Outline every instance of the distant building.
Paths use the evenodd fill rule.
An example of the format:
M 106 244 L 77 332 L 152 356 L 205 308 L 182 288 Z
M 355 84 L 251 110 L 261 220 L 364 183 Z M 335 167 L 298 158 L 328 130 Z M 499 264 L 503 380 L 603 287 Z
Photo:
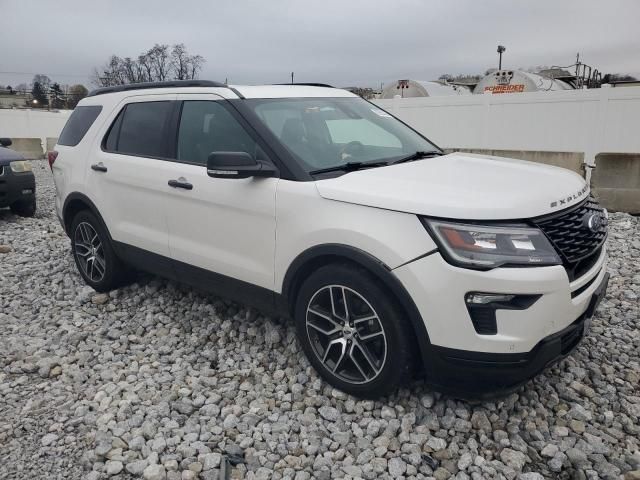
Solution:
M 406 79 L 393 82 L 384 88 L 380 96 L 383 99 L 389 99 L 393 98 L 397 95 L 403 98 L 418 97 L 451 96 L 464 95 L 468 95 L 472 92 L 466 86 L 450 84 L 445 82 L 433 81 L 426 81 Z
M 497 70 L 491 72 L 485 76 L 478 82 L 473 91 L 474 94 L 480 94 L 489 93 L 493 94 L 516 93 L 543 91 L 568 90 L 573 89 L 572 85 L 565 81 L 558 78 L 553 78 L 520 70 Z

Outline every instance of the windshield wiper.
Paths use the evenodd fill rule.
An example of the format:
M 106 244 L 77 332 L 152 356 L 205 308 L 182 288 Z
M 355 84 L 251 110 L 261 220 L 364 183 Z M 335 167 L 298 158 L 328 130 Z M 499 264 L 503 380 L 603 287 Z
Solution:
M 370 168 L 389 165 L 386 161 L 364 162 L 358 162 L 347 162 L 347 163 L 325 168 L 310 171 L 309 174 L 313 175 L 332 172 L 337 171 L 344 171 L 348 172 L 368 168 Z
M 441 151 L 432 150 L 434 151 L 418 151 L 412 154 L 393 161 L 382 161 L 362 162 L 358 161 L 354 162 L 347 162 L 347 163 L 321 169 L 313 170 L 309 172 L 312 176 L 313 175 L 338 171 L 344 171 L 348 172 L 363 169 L 397 164 L 420 159 L 421 158 L 443 155 Z
M 443 153 L 439 151 L 434 150 L 432 151 L 418 151 L 414 153 L 396 160 L 389 162 L 388 165 L 392 165 L 416 160 L 427 157 L 438 156 L 443 155 Z

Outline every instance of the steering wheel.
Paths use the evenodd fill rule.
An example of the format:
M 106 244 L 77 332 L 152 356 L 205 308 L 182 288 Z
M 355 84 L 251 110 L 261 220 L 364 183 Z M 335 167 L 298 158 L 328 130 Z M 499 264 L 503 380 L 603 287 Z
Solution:
M 364 152 L 364 145 L 359 141 L 351 141 L 341 148 L 338 154 L 339 159 L 343 161 L 348 161 L 350 158 L 363 156 Z

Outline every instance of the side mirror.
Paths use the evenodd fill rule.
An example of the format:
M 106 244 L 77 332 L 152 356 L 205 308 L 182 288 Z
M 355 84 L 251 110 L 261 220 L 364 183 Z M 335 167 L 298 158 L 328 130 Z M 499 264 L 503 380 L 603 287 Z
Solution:
M 266 162 L 260 161 L 256 161 L 252 156 L 245 152 L 213 152 L 208 156 L 207 167 L 207 174 L 211 177 L 217 178 L 238 179 L 253 177 L 272 177 L 276 175 L 277 171 L 273 166 Z
M 9 138 L 0 138 L 0 145 L 4 147 L 8 147 L 12 145 L 12 140 Z

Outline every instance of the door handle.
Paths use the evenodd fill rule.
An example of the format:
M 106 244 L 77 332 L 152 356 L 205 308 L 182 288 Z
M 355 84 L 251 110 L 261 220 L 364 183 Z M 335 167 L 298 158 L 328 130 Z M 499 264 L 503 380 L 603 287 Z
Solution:
M 174 188 L 180 188 L 188 190 L 192 190 L 193 189 L 193 185 L 192 184 L 185 181 L 184 182 L 184 178 L 179 180 L 170 180 L 168 181 L 168 185 Z
M 100 163 L 91 165 L 91 169 L 95 171 L 102 172 L 107 172 L 108 169 L 107 168 L 101 161 Z

